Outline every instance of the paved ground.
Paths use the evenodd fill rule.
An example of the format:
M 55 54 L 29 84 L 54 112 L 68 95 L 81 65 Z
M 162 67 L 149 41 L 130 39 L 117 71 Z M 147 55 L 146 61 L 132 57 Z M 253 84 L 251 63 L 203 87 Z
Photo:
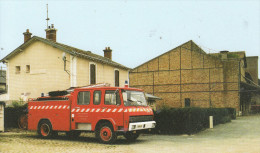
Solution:
M 61 135 L 57 138 L 52 140 L 45 140 L 38 138 L 35 132 L 12 130 L 10 132 L 0 133 L 0 152 L 27 152 L 25 153 L 34 152 L 74 152 L 78 153 L 83 152 L 124 152 L 128 153 L 138 152 L 142 153 L 149 152 L 189 152 L 187 153 L 194 152 L 204 153 L 214 152 L 218 153 L 229 152 L 243 153 L 245 152 L 260 153 L 260 115 L 240 117 L 230 123 L 219 125 L 212 129 L 208 129 L 197 134 L 189 136 L 187 135 L 170 136 L 166 135 L 141 135 L 137 141 L 132 143 L 127 142 L 123 137 L 119 137 L 115 145 L 106 145 L 98 143 L 93 134 L 84 134 L 77 140 L 68 140 L 65 136 Z

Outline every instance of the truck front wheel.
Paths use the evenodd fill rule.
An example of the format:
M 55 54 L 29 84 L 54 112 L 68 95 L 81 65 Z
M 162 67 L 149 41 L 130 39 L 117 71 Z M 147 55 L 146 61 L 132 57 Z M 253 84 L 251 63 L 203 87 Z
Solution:
M 138 138 L 140 134 L 136 132 L 137 133 L 132 132 L 128 131 L 130 132 L 126 132 L 124 135 L 125 138 L 129 141 L 134 141 Z
M 50 138 L 56 133 L 52 130 L 52 126 L 50 122 L 46 120 L 44 120 L 40 122 L 38 127 L 38 131 L 37 131 L 40 135 L 42 138 Z
M 115 141 L 117 137 L 116 134 L 113 129 L 112 125 L 107 123 L 102 123 L 104 124 L 101 124 L 98 128 L 96 132 L 96 136 L 99 140 L 101 142 L 106 144 L 110 144 L 114 142 Z

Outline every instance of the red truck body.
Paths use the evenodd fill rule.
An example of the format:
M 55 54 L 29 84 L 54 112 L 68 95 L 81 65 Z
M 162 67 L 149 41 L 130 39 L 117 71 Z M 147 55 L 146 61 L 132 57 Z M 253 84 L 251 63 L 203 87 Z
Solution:
M 124 134 L 126 138 L 132 139 L 136 139 L 139 135 L 140 130 L 150 129 L 155 127 L 155 121 L 153 121 L 153 111 L 147 104 L 144 98 L 144 94 L 141 89 L 129 88 L 107 87 L 91 87 L 87 88 L 75 88 L 70 93 L 60 96 L 56 96 L 40 97 L 36 99 L 31 99 L 28 104 L 28 130 L 38 130 L 38 133 L 44 137 L 50 137 L 51 132 L 64 131 L 62 132 L 81 131 L 91 131 L 96 132 L 96 136 L 103 142 L 112 143 L 115 139 L 110 135 Z M 103 128 L 104 126 L 109 127 L 111 131 Z M 108 132 L 111 137 L 106 137 Z M 50 131 L 46 131 L 46 128 L 50 128 Z M 44 121 L 45 127 L 43 124 Z

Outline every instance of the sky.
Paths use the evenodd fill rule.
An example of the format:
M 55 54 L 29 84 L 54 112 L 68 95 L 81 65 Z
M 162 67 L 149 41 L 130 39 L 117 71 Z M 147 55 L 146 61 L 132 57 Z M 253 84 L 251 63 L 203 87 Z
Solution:
M 187 0 L 164 1 L 132 0 L 134 1 L 126 0 L 89 1 L 77 0 L 72 1 L 64 0 L 58 0 L 54 1 L 48 0 L 37 1 L 21 0 L 17 1 L 7 0 L 0 0 L 0 57 L 1 59 L 23 43 L 23 34 L 28 28 L 33 35 L 45 38 L 45 34 L 47 13 L 46 4 L 48 4 L 49 14 L 49 25 L 52 23 L 57 30 L 57 42 L 63 43 L 71 46 L 98 54 L 103 56 L 103 50 L 109 46 L 112 50 L 112 59 L 130 68 L 133 68 L 186 42 L 192 40 L 201 47 L 208 53 L 216 53 L 223 50 L 234 51 L 246 51 L 246 56 L 260 56 L 260 0 L 199 0 L 195 1 Z M 260 72 L 260 61 L 259 63 L 259 74 Z

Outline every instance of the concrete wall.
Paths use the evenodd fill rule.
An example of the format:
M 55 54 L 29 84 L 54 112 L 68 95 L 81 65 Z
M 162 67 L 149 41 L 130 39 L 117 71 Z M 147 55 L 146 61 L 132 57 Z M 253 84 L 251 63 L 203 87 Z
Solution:
M 67 61 L 66 64 L 66 70 L 68 70 L 69 74 L 64 71 L 64 62 L 62 58 L 63 51 L 46 44 L 39 41 L 36 41 L 30 45 L 25 49 L 15 56 L 10 59 L 7 64 L 8 69 L 7 72 L 8 96 L 8 100 L 18 100 L 23 94 L 28 98 L 34 98 L 38 97 L 43 93 L 47 93 L 54 90 L 63 90 L 68 88 L 72 86 L 82 86 L 89 85 L 89 65 L 91 61 L 78 57 L 73 57 L 67 53 L 66 56 Z M 111 66 L 103 64 L 91 62 L 97 64 L 97 83 L 109 83 L 114 87 L 114 69 L 118 69 Z M 120 75 L 120 86 L 123 86 L 125 80 L 128 80 L 128 71 L 119 69 Z M 16 72 L 16 66 L 20 66 L 21 68 L 20 74 Z M 26 72 L 26 65 L 30 65 L 30 72 Z
M 198 107 L 231 107 L 239 109 L 239 75 L 239 65 L 237 61 L 232 61 L 222 62 L 219 58 L 209 55 L 202 51 L 197 45 L 190 41 L 182 45 L 153 59 L 134 69 L 130 73 L 130 86 L 144 89 L 146 92 L 162 98 L 162 100 L 157 102 L 157 106 L 167 105 L 173 107 L 185 107 L 185 98 L 189 98 L 191 101 L 191 106 Z

